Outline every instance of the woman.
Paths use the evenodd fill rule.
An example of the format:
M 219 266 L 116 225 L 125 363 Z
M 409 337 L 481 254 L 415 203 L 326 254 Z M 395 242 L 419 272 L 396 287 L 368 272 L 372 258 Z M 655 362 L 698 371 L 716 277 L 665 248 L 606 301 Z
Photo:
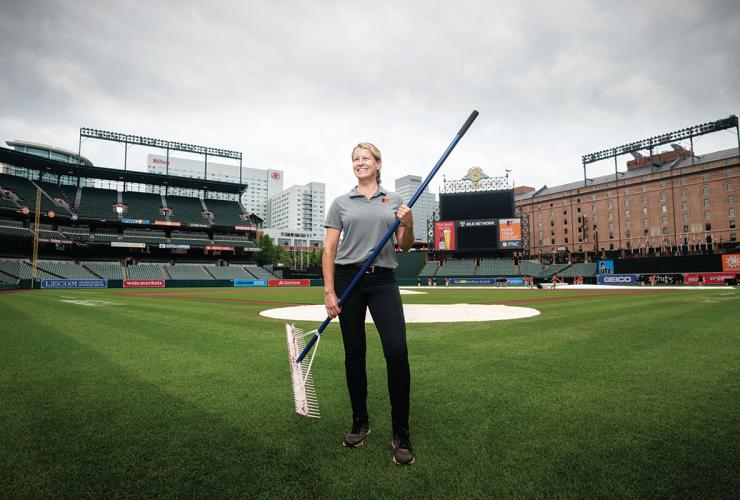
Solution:
M 396 464 L 412 464 L 414 460 L 409 433 L 409 409 L 410 377 L 403 307 L 393 271 L 397 264 L 392 240 L 387 243 L 340 309 L 338 299 L 394 222 L 396 217 L 402 222 L 394 235 L 401 250 L 408 250 L 413 244 L 413 219 L 411 211 L 396 194 L 384 189 L 379 182 L 382 163 L 380 151 L 371 143 L 360 143 L 352 151 L 352 165 L 358 186 L 334 200 L 328 212 L 325 225 L 326 230 L 322 263 L 323 268 L 325 305 L 328 316 L 339 317 L 344 347 L 346 376 L 353 414 L 352 430 L 345 437 L 343 445 L 352 448 L 361 446 L 371 429 L 367 405 L 367 394 L 365 318 L 368 307 L 379 333 L 386 361 L 393 430 L 392 459 Z M 340 246 L 340 233 L 345 233 Z

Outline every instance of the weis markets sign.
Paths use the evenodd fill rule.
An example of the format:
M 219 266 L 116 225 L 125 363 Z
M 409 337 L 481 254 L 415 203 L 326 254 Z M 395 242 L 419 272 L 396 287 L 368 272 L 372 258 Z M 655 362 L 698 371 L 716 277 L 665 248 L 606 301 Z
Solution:
M 107 288 L 108 283 L 107 280 L 41 280 L 41 288 L 57 289 L 86 288 Z
M 161 288 L 165 287 L 165 280 L 124 280 L 123 283 L 124 288 Z

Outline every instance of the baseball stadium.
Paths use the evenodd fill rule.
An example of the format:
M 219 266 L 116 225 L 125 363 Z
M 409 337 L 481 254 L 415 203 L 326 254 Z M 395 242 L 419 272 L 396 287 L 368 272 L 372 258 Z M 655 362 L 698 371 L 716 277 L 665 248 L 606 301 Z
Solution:
M 583 179 L 552 187 L 514 187 L 508 175 L 494 177 L 473 166 L 464 178 L 443 181 L 436 210 L 426 222 L 426 237 L 399 255 L 395 277 L 401 287 L 412 369 L 415 465 L 400 469 L 389 461 L 389 425 L 379 418 L 362 451 L 344 449 L 337 431 L 347 424 L 341 337 L 336 320 L 329 324 L 311 369 L 320 420 L 295 414 L 284 323 L 309 331 L 325 319 L 321 266 L 302 255 L 321 250 L 307 242 L 284 249 L 288 261 L 272 261 L 266 249 L 265 221 L 241 203 L 247 183 L 100 167 L 77 152 L 15 140 L 0 149 L 0 342 L 1 456 L 3 497 L 412 497 L 439 498 L 530 497 L 733 497 L 738 492 L 740 315 L 740 256 L 735 227 L 735 188 L 740 187 L 739 148 L 694 155 L 693 147 L 676 146 L 706 134 L 738 128 L 736 115 L 583 156 Z M 80 137 L 166 149 L 166 156 L 182 151 L 219 157 L 241 160 L 240 152 L 81 128 Z M 379 416 L 389 411 L 380 341 L 368 335 L 369 404 Z M 615 174 L 589 178 L 588 166 L 602 160 L 615 162 Z M 626 171 L 617 170 L 617 157 L 633 154 Z

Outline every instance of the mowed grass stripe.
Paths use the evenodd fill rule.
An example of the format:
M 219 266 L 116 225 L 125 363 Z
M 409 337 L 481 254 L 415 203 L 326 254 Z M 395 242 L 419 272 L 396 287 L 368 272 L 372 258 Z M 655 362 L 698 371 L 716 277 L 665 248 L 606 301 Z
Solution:
M 326 332 L 314 370 L 323 416 L 319 422 L 292 415 L 287 359 L 281 322 L 257 315 L 267 305 L 130 296 L 117 291 L 48 291 L 0 296 L 0 315 L 7 326 L 0 335 L 0 387 L 2 424 L 10 437 L 0 445 L 4 474 L 3 491 L 22 496 L 297 496 L 349 497 L 358 495 L 424 497 L 545 496 L 731 496 L 737 487 L 738 373 L 738 300 L 716 291 L 597 297 L 530 304 L 543 312 L 539 317 L 503 322 L 408 325 L 413 382 L 412 403 L 413 437 L 419 460 L 412 468 L 392 467 L 387 442 L 390 434 L 384 364 L 375 329 L 368 325 L 369 402 L 375 428 L 363 450 L 344 450 L 339 444 L 349 420 L 340 334 L 334 325 Z M 426 295 L 404 295 L 405 303 L 469 303 L 560 296 L 561 291 L 435 290 Z M 321 297 L 315 290 L 245 290 L 240 293 L 195 289 L 204 296 L 319 304 Z M 123 303 L 119 306 L 84 307 L 58 302 L 64 296 Z M 300 323 L 307 330 L 319 325 Z

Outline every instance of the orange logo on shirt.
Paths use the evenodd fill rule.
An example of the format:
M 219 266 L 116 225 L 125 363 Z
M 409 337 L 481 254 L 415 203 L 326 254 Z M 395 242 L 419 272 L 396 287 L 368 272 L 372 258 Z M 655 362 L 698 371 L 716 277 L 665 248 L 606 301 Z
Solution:
M 389 198 L 384 197 L 382 200 L 383 203 L 385 204 L 389 204 L 390 202 Z

